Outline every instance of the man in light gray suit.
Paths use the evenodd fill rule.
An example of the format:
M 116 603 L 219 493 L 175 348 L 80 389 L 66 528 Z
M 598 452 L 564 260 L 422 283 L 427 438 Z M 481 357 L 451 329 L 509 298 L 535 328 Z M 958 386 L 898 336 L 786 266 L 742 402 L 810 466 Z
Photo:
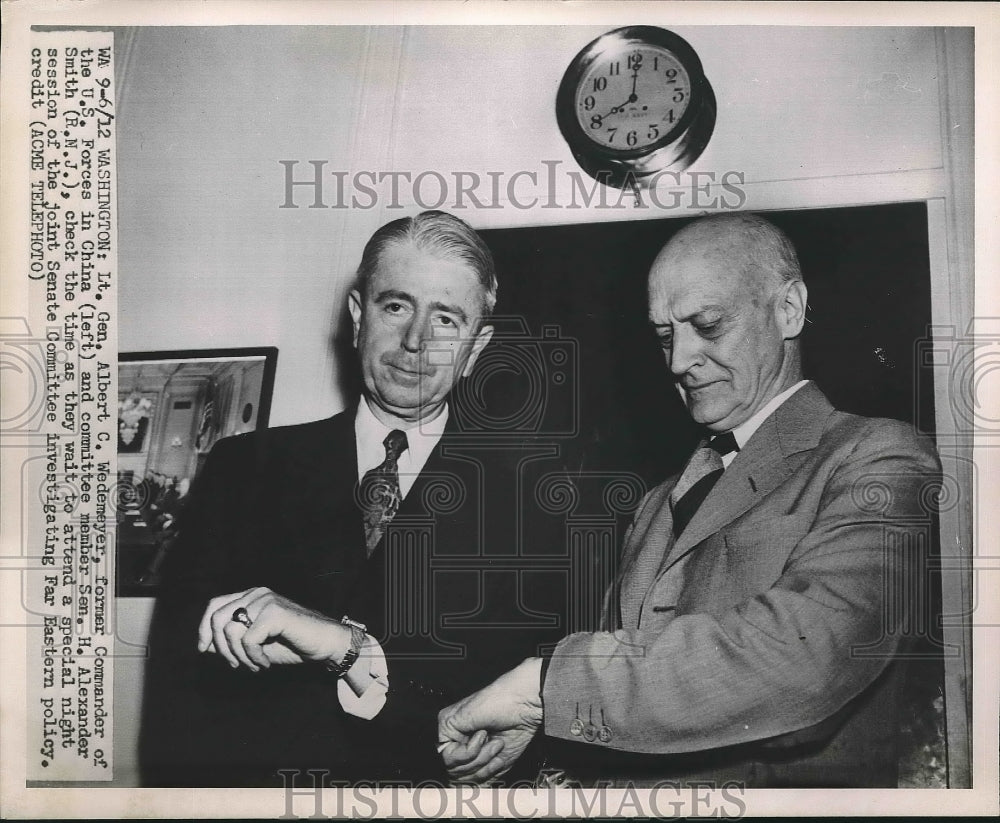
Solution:
M 915 546 L 929 534 L 928 492 L 939 470 L 933 450 L 900 421 L 858 417 L 835 410 L 815 384 L 803 379 L 800 344 L 808 297 L 795 250 L 781 231 L 755 214 L 730 214 L 697 220 L 677 233 L 657 256 L 649 276 L 649 317 L 686 407 L 707 434 L 681 473 L 648 493 L 625 540 L 621 570 L 607 597 L 600 632 L 570 634 L 547 659 L 531 658 L 476 694 L 440 712 L 439 741 L 445 763 L 455 780 L 481 782 L 507 770 L 537 731 L 591 748 L 592 779 L 611 777 L 641 783 L 692 780 L 737 781 L 748 786 L 895 786 L 897 659 L 903 646 L 903 625 L 915 600 Z M 465 745 L 480 728 L 491 733 L 475 757 Z

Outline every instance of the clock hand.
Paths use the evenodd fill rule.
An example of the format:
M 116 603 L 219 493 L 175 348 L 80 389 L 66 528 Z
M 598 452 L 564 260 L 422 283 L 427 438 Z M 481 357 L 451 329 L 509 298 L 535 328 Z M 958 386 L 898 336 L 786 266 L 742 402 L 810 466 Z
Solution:
M 638 98 L 636 91 L 637 89 L 637 84 L 638 70 L 634 70 L 632 77 L 633 80 L 631 92 L 627 100 L 620 104 L 615 106 L 606 114 L 602 116 L 602 120 L 610 115 L 619 113 L 623 111 L 626 105 L 637 102 Z
M 605 114 L 600 116 L 602 120 L 610 116 L 610 115 L 619 113 L 624 110 L 624 106 L 630 101 L 626 101 L 619 105 L 614 106 L 610 111 Z

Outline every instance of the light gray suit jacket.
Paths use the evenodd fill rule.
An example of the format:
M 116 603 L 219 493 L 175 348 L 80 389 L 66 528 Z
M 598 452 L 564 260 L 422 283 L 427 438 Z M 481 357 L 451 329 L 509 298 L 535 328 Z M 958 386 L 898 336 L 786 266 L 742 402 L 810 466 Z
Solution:
M 932 449 L 903 422 L 850 415 L 835 410 L 813 383 L 795 393 L 762 424 L 728 468 L 678 540 L 674 540 L 668 495 L 677 477 L 652 490 L 644 500 L 626 537 L 620 574 L 607 599 L 601 632 L 572 634 L 559 643 L 549 665 L 543 690 L 546 735 L 582 741 L 575 718 L 608 728 L 590 744 L 605 749 L 610 771 L 614 771 L 611 749 L 661 756 L 662 779 L 690 772 L 683 753 L 719 751 L 727 768 L 709 772 L 754 785 L 883 785 L 894 781 L 895 763 L 887 764 L 895 734 L 894 700 L 886 671 L 905 641 L 921 571 L 915 567 L 926 553 L 933 526 L 931 504 L 938 463 Z

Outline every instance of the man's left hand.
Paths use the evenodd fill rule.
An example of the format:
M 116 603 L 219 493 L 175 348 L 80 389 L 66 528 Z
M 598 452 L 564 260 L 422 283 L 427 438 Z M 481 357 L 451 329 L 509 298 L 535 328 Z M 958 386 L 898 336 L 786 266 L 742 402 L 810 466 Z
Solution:
M 541 658 L 530 658 L 488 686 L 440 712 L 438 740 L 444 745 L 441 754 L 450 777 L 459 782 L 483 783 L 508 771 L 527 747 L 543 720 L 543 711 L 540 693 Z M 488 744 L 482 746 L 483 732 L 489 732 Z M 502 748 L 495 752 L 497 740 L 502 743 Z
M 243 666 L 255 672 L 271 666 L 340 659 L 351 644 L 351 631 L 337 620 L 299 605 L 265 587 L 259 587 L 217 597 L 210 601 L 199 626 L 198 651 L 221 654 L 234 669 Z M 249 627 L 233 620 L 234 611 L 242 607 L 246 610 L 251 622 Z

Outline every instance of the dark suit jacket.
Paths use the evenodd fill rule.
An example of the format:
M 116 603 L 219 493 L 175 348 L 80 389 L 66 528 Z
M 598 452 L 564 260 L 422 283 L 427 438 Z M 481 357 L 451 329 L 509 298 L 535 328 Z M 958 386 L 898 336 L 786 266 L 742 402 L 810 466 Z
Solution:
M 918 562 L 931 537 L 930 484 L 940 470 L 932 450 L 899 421 L 863 418 L 836 411 L 812 383 L 799 390 L 762 424 L 721 478 L 679 539 L 674 539 L 668 498 L 676 477 L 651 491 L 641 505 L 625 544 L 622 568 L 604 613 L 606 632 L 572 635 L 558 645 L 545 681 L 545 732 L 552 737 L 580 741 L 570 730 L 575 717 L 606 724 L 609 732 L 590 743 L 590 777 L 629 777 L 646 782 L 684 778 L 731 780 L 762 786 L 895 786 L 895 708 L 891 662 L 906 638 L 906 616 L 917 598 Z
M 437 711 L 485 684 L 563 633 L 558 597 L 546 589 L 549 582 L 518 573 L 525 534 L 531 531 L 518 515 L 524 509 L 519 462 L 553 450 L 534 447 L 529 439 L 492 441 L 456 431 L 455 414 L 370 560 L 366 556 L 361 513 L 356 504 L 357 465 L 353 409 L 325 421 L 258 432 L 218 442 L 198 479 L 180 525 L 180 536 L 168 559 L 152 626 L 141 741 L 143 775 L 146 785 L 280 785 L 277 769 L 326 769 L 329 781 L 445 779 L 435 747 Z M 198 622 L 211 597 L 261 585 L 337 619 L 345 614 L 363 622 L 382 644 L 388 659 L 390 690 L 385 708 L 372 722 L 347 715 L 339 705 L 335 678 L 320 665 L 285 666 L 258 673 L 231 669 L 219 656 L 196 652 Z M 535 542 L 560 538 L 532 533 Z M 296 785 L 312 785 L 304 775 Z

